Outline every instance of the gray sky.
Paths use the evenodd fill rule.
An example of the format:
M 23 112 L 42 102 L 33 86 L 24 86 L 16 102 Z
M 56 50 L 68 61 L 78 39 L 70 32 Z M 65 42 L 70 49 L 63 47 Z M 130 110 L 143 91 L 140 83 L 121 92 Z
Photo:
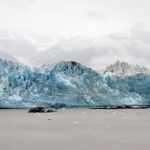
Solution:
M 150 11 L 149 7 L 150 5 L 150 0 L 0 0 L 0 48 L 3 49 L 13 55 L 17 59 L 22 62 L 31 64 L 50 63 L 63 59 L 68 60 L 75 60 L 97 69 L 101 69 L 119 59 L 120 60 L 126 61 L 132 64 L 140 64 L 150 68 L 149 62 L 150 54 L 150 21 L 149 17 Z

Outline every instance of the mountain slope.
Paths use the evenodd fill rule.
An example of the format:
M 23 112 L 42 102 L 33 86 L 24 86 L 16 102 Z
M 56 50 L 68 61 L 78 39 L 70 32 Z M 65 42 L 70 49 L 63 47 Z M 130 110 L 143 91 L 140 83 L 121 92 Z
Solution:
M 18 62 L 17 61 L 10 53 L 5 50 L 1 48 L 0 49 L 0 58 L 3 59 L 14 62 Z
M 20 62 L 26 64 L 28 64 L 28 62 L 31 58 L 37 54 L 38 54 L 38 51 L 36 49 L 36 43 L 35 46 L 32 42 L 32 37 L 25 35 L 21 35 L 17 33 L 12 32 L 0 31 L 0 49 L 6 52 L 7 50 L 7 53 L 15 58 Z M 1 58 L 5 59 L 10 60 L 5 57 L 0 57 Z M 31 52 L 32 50 L 32 54 Z

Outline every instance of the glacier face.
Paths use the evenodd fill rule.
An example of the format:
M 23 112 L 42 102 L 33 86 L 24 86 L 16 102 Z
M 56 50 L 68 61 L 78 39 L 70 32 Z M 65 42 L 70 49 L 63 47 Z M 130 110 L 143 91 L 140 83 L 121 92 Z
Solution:
M 38 68 L 32 68 L 19 64 L 15 64 L 4 60 L 0 60 L 0 107 L 21 108 L 31 107 L 36 106 L 47 106 L 53 104 L 64 104 L 67 106 L 86 106 L 109 105 L 150 105 L 150 75 L 147 73 L 136 73 L 129 76 L 117 76 L 117 75 L 107 71 L 102 73 L 97 72 L 76 62 L 69 62 L 63 61 L 59 63 L 50 66 L 46 65 Z

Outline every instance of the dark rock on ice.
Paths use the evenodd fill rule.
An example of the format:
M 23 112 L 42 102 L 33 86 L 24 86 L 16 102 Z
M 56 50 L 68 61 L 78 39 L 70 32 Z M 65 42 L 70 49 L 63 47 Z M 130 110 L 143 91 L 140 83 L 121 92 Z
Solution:
M 47 108 L 39 107 L 35 107 L 37 108 L 32 108 L 27 112 L 32 113 L 43 113 L 56 112 L 58 110 L 54 108 Z
M 39 112 L 40 113 L 45 112 L 44 108 L 42 107 L 35 107 L 37 108 L 32 108 L 27 112 L 32 113 L 38 113 Z

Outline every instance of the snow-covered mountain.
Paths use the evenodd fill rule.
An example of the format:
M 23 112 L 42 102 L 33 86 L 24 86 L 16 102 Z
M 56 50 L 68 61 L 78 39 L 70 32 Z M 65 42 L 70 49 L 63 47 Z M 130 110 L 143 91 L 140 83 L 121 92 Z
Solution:
M 64 50 L 64 49 L 59 48 L 55 48 L 52 50 L 47 50 L 40 53 L 33 57 L 29 63 L 30 64 L 32 64 L 34 66 L 40 66 L 45 64 L 49 65 L 47 64 L 53 64 L 59 62 L 63 60 L 68 61 L 73 60 L 81 63 L 82 61 L 82 64 L 87 65 L 88 65 L 89 60 L 92 55 L 92 51 L 87 55 L 85 55 L 85 51 L 84 50 L 80 51 L 76 49 L 69 51 Z M 83 58 L 84 56 L 84 60 Z
M 17 60 L 8 52 L 4 49 L 0 47 L 0 59 L 3 59 L 14 62 L 17 62 Z
M 150 75 L 144 72 L 136 73 L 130 76 L 121 77 L 111 73 L 106 72 L 104 73 L 99 73 L 95 71 L 76 62 L 68 61 L 64 61 L 57 63 L 53 65 L 45 65 L 41 67 L 37 68 L 32 68 L 19 64 L 12 63 L 4 60 L 0 60 L 0 107 L 22 107 L 43 106 L 47 106 L 53 104 L 64 104 L 67 106 L 86 106 L 109 105 L 150 105 Z
M 94 53 L 95 47 L 93 46 L 97 44 L 95 43 L 93 43 L 92 40 L 87 38 L 88 37 L 84 37 L 76 36 L 78 37 L 74 37 L 67 39 L 66 38 L 57 42 L 50 47 L 46 50 L 36 55 L 31 59 L 30 64 L 34 65 L 35 66 L 40 66 L 46 64 L 51 64 L 59 62 L 63 60 L 67 61 L 72 60 L 79 62 L 85 65 L 88 65 L 89 60 L 90 60 Z M 88 54 L 87 52 L 88 50 Z M 84 56 L 84 60 L 83 58 Z
M 20 35 L 16 33 L 12 33 L 4 31 L 0 31 L 0 58 L 6 59 L 7 60 L 11 60 L 11 61 L 15 59 L 19 62 L 26 64 L 28 64 L 30 59 L 34 56 L 38 54 L 40 52 L 35 49 L 37 48 L 36 44 L 32 44 L 32 37 L 23 35 Z M 5 55 L 5 57 L 1 57 L 4 55 Z M 3 51 L 2 53 L 1 55 L 1 51 Z

